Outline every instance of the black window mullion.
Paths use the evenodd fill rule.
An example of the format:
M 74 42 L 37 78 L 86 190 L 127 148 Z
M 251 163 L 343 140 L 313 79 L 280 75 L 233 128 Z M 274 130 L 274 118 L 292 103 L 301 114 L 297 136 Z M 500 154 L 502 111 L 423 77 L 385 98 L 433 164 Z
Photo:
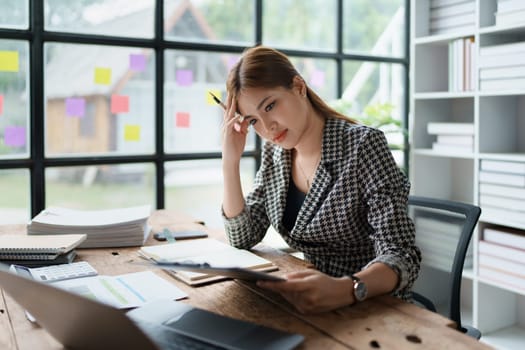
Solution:
M 44 9 L 42 1 L 30 1 L 30 31 L 32 31 L 32 40 L 30 40 L 29 73 L 30 71 L 30 122 L 29 120 L 31 138 L 30 157 L 32 161 L 31 170 L 31 217 L 36 216 L 39 212 L 45 208 L 45 178 L 44 159 L 45 133 L 44 112 L 45 108 L 44 103 L 44 79 L 43 38 L 42 38 L 44 18 Z
M 156 155 L 155 159 L 156 175 L 156 206 L 159 210 L 165 208 L 165 188 L 164 184 L 165 172 L 164 131 L 164 44 L 164 14 L 163 1 L 158 0 L 155 5 L 155 26 L 154 30 L 155 34 L 155 56 L 156 60 L 155 69 L 155 121 L 156 119 L 155 128 L 156 141 L 155 143 Z

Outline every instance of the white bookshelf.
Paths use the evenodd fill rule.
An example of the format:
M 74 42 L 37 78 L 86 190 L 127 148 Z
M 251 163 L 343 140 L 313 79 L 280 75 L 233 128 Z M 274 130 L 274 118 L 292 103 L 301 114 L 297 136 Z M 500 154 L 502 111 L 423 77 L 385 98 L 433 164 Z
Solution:
M 462 201 L 479 205 L 479 174 L 481 161 L 485 159 L 525 163 L 525 87 L 484 91 L 479 89 L 480 57 L 480 48 L 491 46 L 525 42 L 525 16 L 521 22 L 496 24 L 495 14 L 498 10 L 498 0 L 474 0 L 475 22 L 472 26 L 461 26 L 457 31 L 448 29 L 438 33 L 430 31 L 431 6 L 432 0 L 411 0 L 411 80 L 409 125 L 411 150 L 410 161 L 410 177 L 413 194 Z M 507 286 L 479 276 L 477 266 L 478 245 L 484 226 L 497 225 L 525 230 L 525 223 L 513 222 L 502 216 L 483 215 L 483 211 L 479 224 L 473 238 L 474 268 L 464 272 L 462 291 L 462 318 L 465 324 L 470 324 L 481 330 L 483 341 L 499 349 L 525 349 L 525 290 Z M 474 37 L 473 64 L 476 79 L 470 91 L 450 91 L 449 86 L 449 43 L 469 37 Z M 431 148 L 437 137 L 426 132 L 428 122 L 474 123 L 474 147 L 472 152 L 437 152 Z M 440 4 L 466 2 L 469 0 L 437 0 Z

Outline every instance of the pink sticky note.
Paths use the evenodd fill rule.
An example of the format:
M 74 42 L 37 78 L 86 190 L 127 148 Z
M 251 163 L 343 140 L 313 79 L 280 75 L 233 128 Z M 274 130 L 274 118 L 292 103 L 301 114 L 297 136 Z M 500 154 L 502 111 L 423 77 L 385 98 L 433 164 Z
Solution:
M 176 81 L 178 85 L 184 86 L 188 86 L 192 84 L 193 82 L 193 72 L 190 70 L 181 69 L 176 71 Z
M 144 71 L 146 67 L 146 56 L 142 54 L 130 54 L 129 59 L 129 66 L 131 70 L 138 71 Z
M 25 145 L 26 143 L 26 127 L 6 126 L 4 132 L 4 144 L 7 146 L 16 147 L 20 147 Z
M 310 82 L 312 86 L 319 87 L 323 87 L 325 84 L 325 74 L 323 71 L 319 70 L 314 70 L 311 76 Z
M 177 112 L 176 115 L 176 127 L 183 128 L 189 128 L 190 126 L 190 114 L 185 112 Z
M 83 98 L 66 98 L 65 102 L 66 110 L 66 115 L 72 117 L 83 117 L 85 114 L 85 99 Z
M 0 94 L 0 115 L 4 114 L 3 113 L 3 110 L 4 96 Z
M 121 95 L 117 95 L 115 94 L 111 96 L 111 113 L 115 114 L 120 113 L 128 113 L 129 111 L 129 96 Z

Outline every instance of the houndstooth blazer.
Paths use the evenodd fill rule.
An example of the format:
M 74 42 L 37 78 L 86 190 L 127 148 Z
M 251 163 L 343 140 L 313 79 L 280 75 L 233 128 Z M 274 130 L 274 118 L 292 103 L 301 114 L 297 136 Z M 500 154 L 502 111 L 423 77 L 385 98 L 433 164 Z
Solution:
M 407 299 L 409 291 L 419 272 L 421 257 L 419 249 L 415 245 L 415 231 L 413 223 L 407 215 L 407 201 L 410 185 L 403 173 L 398 168 L 388 147 L 384 134 L 379 130 L 364 126 L 351 124 L 343 120 L 330 118 L 326 121 L 323 138 L 321 159 L 310 189 L 298 214 L 294 228 L 290 232 L 282 225 L 282 217 L 285 207 L 292 164 L 291 152 L 268 142 L 264 144 L 261 166 L 256 175 L 253 189 L 245 199 L 245 208 L 238 216 L 231 218 L 224 217 L 225 229 L 231 244 L 239 248 L 249 249 L 261 241 L 271 224 L 290 246 L 304 253 L 306 258 L 319 270 L 327 274 L 338 277 L 352 274 L 376 262 L 385 263 L 398 273 L 399 283 L 392 294 Z

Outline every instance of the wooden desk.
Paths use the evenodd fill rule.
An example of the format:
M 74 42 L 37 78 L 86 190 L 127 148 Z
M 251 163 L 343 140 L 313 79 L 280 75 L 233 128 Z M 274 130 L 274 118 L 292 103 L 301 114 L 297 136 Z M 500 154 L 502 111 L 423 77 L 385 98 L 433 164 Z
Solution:
M 490 349 L 486 345 L 458 332 L 453 329 L 454 323 L 448 319 L 392 297 L 386 296 L 369 300 L 357 305 L 318 315 L 301 315 L 281 297 L 257 287 L 251 283 L 229 280 L 195 288 L 178 281 L 162 271 L 153 269 L 158 275 L 175 284 L 190 296 L 183 302 L 225 315 L 304 335 L 306 340 L 298 349 L 440 349 L 444 348 L 463 349 Z M 27 320 L 21 307 L 8 295 L 2 291 L 0 302 L 0 349 L 62 349 L 61 345 L 50 336 L 45 330 Z M 102 274 L 113 275 L 144 270 L 149 268 L 130 264 L 137 259 L 137 247 L 128 248 L 86 249 L 78 250 L 78 260 L 87 260 Z M 189 216 L 182 216 L 176 213 L 162 210 L 156 212 L 149 218 L 154 233 L 166 227 L 173 229 L 200 229 L 204 227 L 193 222 Z M 289 255 L 271 248 L 259 245 L 254 252 L 274 262 L 279 268 L 278 274 L 282 274 L 305 267 L 305 263 Z M 0 225 L 0 234 L 9 233 L 25 233 L 25 225 Z M 222 231 L 207 230 L 211 236 L 224 240 Z M 147 241 L 147 245 L 160 244 L 150 237 Z

